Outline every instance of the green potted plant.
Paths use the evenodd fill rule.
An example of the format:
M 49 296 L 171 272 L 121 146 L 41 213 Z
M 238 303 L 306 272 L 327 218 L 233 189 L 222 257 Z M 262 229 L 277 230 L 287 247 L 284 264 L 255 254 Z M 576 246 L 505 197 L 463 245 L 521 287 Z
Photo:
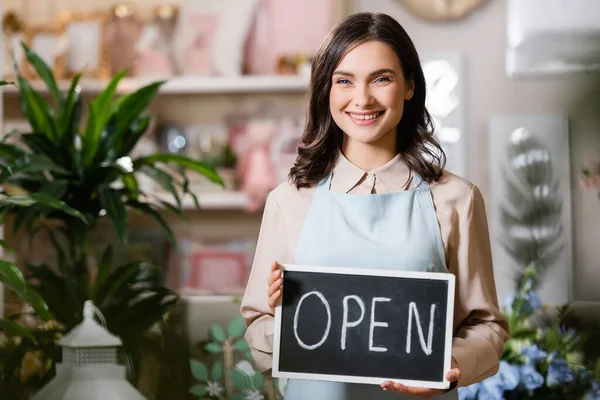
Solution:
M 178 302 L 178 295 L 164 285 L 161 267 L 140 261 L 119 265 L 113 259 L 112 245 L 106 244 L 101 255 L 95 257 L 92 250 L 91 233 L 106 220 L 120 241 L 126 244 L 128 236 L 128 217 L 132 212 L 152 218 L 174 244 L 175 238 L 164 217 L 167 211 L 182 216 L 181 196 L 188 193 L 200 207 L 196 196 L 189 192 L 187 173 L 191 170 L 222 186 L 222 181 L 213 167 L 180 155 L 158 153 L 132 159 L 129 155 L 150 124 L 151 117 L 144 112 L 164 82 L 157 81 L 125 95 L 117 96 L 117 88 L 126 71 L 117 74 L 89 104 L 87 120 L 82 122 L 83 100 L 80 93 L 80 75 L 73 77 L 69 90 L 62 94 L 51 70 L 39 56 L 23 45 L 28 62 L 47 86 L 50 102 L 17 72 L 17 82 L 0 82 L 18 86 L 22 111 L 31 128 L 31 132 L 13 132 L 0 140 L 0 225 L 9 215 L 13 234 L 27 233 L 32 241 L 42 232 L 46 234 L 56 254 L 56 263 L 21 266 L 31 286 L 47 303 L 53 334 L 52 339 L 76 326 L 82 319 L 81 311 L 86 300 L 93 300 L 105 317 L 108 329 L 124 341 L 124 361 L 130 366 L 131 380 L 136 381 L 142 354 L 146 348 L 159 349 L 161 344 L 150 332 Z M 10 356 L 12 361 L 3 365 L 3 376 L 9 388 L 19 387 L 24 356 L 38 345 L 23 340 Z M 144 174 L 173 196 L 173 202 L 166 202 L 140 190 L 137 177 Z M 54 373 L 51 367 L 34 385 L 45 382 Z M 44 355 L 54 359 L 51 343 L 44 348 Z M 34 336 L 49 329 L 47 324 L 34 329 Z

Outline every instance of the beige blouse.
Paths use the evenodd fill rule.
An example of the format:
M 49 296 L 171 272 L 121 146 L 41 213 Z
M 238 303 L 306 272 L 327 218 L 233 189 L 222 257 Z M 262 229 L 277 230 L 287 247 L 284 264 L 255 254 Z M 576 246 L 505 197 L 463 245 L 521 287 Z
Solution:
M 508 323 L 499 310 L 493 270 L 487 220 L 483 197 L 475 185 L 445 170 L 439 181 L 431 183 L 430 187 L 444 245 L 448 270 L 456 276 L 453 349 L 452 355 L 461 371 L 459 386 L 466 386 L 494 375 L 498 371 L 500 357 L 509 334 Z M 267 303 L 268 276 L 272 262 L 292 263 L 297 242 L 316 188 L 297 189 L 289 182 L 281 185 L 271 192 L 266 202 L 254 260 L 246 291 L 242 301 L 241 312 L 247 324 L 246 338 L 255 361 L 263 373 L 268 374 L 272 364 L 274 317 Z M 371 171 L 364 171 L 353 164 L 341 154 L 332 175 L 331 190 L 353 194 L 383 193 L 404 190 L 411 187 L 410 170 L 399 155 L 383 166 Z

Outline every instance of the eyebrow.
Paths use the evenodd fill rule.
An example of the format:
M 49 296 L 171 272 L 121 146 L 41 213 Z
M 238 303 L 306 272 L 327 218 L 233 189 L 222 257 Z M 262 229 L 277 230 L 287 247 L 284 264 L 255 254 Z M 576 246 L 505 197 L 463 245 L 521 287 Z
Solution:
M 369 76 L 381 75 L 386 73 L 391 74 L 396 74 L 396 71 L 386 68 L 382 68 L 384 69 L 379 69 L 370 73 Z M 333 71 L 333 75 L 340 75 L 345 76 L 354 77 L 353 73 L 340 70 Z

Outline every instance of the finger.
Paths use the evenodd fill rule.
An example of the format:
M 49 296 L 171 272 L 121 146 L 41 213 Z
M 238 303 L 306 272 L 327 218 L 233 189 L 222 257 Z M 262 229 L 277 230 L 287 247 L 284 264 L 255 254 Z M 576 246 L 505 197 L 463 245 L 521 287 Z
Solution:
M 458 368 L 454 368 L 449 371 L 448 372 L 446 375 L 446 380 L 449 380 L 447 381 L 452 382 L 460 380 L 461 374 L 460 370 Z
M 279 290 L 274 293 L 274 294 L 270 296 L 268 302 L 269 306 L 273 309 L 275 308 L 278 300 L 280 298 L 281 292 L 280 290 Z
M 268 281 L 268 285 L 270 285 L 276 280 L 281 277 L 281 270 L 277 268 L 273 269 L 273 266 L 272 266 L 270 275 L 269 276 Z M 275 263 L 273 265 L 277 266 L 279 264 Z
M 392 390 L 402 394 L 418 397 L 425 398 L 429 398 L 442 393 L 442 391 L 438 390 L 419 387 L 411 387 L 398 383 L 394 383 Z
M 273 272 L 279 270 L 279 264 L 278 262 L 274 262 L 271 266 L 271 271 Z
M 283 282 L 282 279 L 278 279 L 269 286 L 268 291 L 268 296 L 271 297 L 275 292 L 281 288 Z

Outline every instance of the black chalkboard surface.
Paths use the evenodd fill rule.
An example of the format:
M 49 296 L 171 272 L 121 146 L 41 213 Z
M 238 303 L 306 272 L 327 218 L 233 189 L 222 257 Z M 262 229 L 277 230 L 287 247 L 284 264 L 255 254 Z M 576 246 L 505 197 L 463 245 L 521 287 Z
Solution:
M 449 387 L 444 374 L 450 370 L 453 317 L 455 276 L 448 273 L 439 273 L 289 265 L 283 265 L 283 298 L 275 313 L 273 377 L 379 384 L 387 379 L 407 385 L 444 389 Z

